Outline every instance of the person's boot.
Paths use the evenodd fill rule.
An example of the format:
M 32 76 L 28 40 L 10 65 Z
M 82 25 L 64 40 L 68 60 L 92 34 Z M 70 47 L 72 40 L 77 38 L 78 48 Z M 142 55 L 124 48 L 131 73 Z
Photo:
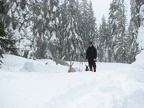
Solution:
M 96 72 L 96 68 L 94 68 L 94 72 Z
M 90 68 L 90 71 L 92 71 L 92 68 Z

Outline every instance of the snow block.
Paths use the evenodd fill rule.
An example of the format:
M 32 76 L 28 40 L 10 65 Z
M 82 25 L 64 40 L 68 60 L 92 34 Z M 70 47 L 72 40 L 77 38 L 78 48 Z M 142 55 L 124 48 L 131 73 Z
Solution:
M 22 70 L 26 71 L 31 72 L 35 71 L 35 68 L 33 63 L 31 62 L 25 62 L 25 63 Z

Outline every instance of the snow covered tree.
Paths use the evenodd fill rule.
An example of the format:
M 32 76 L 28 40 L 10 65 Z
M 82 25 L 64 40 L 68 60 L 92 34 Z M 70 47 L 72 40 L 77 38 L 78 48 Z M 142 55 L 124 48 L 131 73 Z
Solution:
M 126 56 L 126 49 L 128 48 L 125 48 L 124 44 L 126 44 L 125 38 L 126 30 L 125 32 L 126 28 L 125 27 L 126 23 L 125 8 L 124 4 L 124 0 L 113 0 L 112 4 L 111 2 L 110 10 L 110 14 L 109 18 L 112 29 L 111 31 L 112 41 L 113 42 L 111 47 L 113 51 L 111 52 L 113 52 L 112 55 L 112 61 L 115 62 L 126 62 L 124 61 L 126 60 L 122 61 L 122 57 L 123 59 L 125 54 Z
M 138 47 L 140 51 L 144 50 L 144 37 L 143 33 L 144 29 L 144 1 L 141 2 L 142 6 L 141 4 L 139 12 L 140 22 L 140 26 L 138 30 L 138 38 L 137 39 Z
M 102 21 L 102 22 L 99 27 L 99 33 L 98 40 L 97 45 L 98 43 L 97 47 L 98 51 L 98 57 L 99 61 L 104 62 L 110 62 L 111 58 L 110 60 L 111 56 L 110 55 L 111 51 L 110 53 L 111 49 L 111 41 L 110 32 L 109 23 L 106 22 L 105 16 L 103 16 Z
M 7 51 L 15 52 L 14 45 L 13 47 L 14 41 L 9 39 L 7 36 L 6 31 L 5 33 L 4 23 L 3 25 L 4 21 L 4 17 L 5 11 L 4 4 L 1 0 L 0 3 L 0 58 L 3 57 L 2 54 Z M 0 59 L 0 66 L 2 62 Z
M 95 43 L 97 39 L 96 39 L 98 35 L 97 24 L 96 23 L 96 19 L 94 15 L 93 6 L 92 8 L 92 3 L 90 0 L 89 5 L 88 14 L 89 12 L 88 21 L 88 28 L 87 26 L 89 33 L 88 31 L 89 34 L 88 35 L 94 43 L 95 46 L 97 44 Z
M 141 4 L 140 1 L 142 0 L 132 0 L 130 1 L 131 9 L 131 21 L 130 21 L 134 27 L 133 28 L 136 34 L 137 32 L 139 31 L 137 31 L 140 25 L 140 20 L 139 16 L 140 4 Z
M 129 62 L 127 63 L 131 63 L 135 61 L 135 58 L 138 52 L 138 45 L 136 41 L 137 40 L 138 30 L 134 27 L 136 27 L 133 21 L 131 20 L 128 28 L 128 32 L 126 33 L 128 33 L 129 43 L 130 48 L 129 51 Z
M 63 0 L 65 1 L 61 4 L 60 9 L 59 25 L 58 29 L 59 37 L 58 35 L 59 42 L 58 42 L 60 46 L 58 47 L 60 52 L 61 52 L 61 58 L 65 59 L 66 60 L 78 60 L 79 55 L 81 51 L 82 47 L 81 48 L 82 40 L 80 36 L 79 37 L 78 23 L 78 19 L 77 15 L 78 9 L 78 5 L 76 1 L 74 0 Z
M 84 49 L 86 49 L 87 43 L 90 39 L 94 41 L 96 40 L 96 25 L 94 15 L 92 8 L 92 3 L 88 4 L 86 0 L 87 9 L 86 9 L 87 14 L 83 18 L 84 12 L 79 8 L 81 7 L 80 3 L 84 2 L 84 0 L 80 2 L 78 1 L 80 0 L 64 0 L 62 4 L 60 6 L 59 4 L 59 0 L 45 0 L 41 1 L 37 0 L 3 0 L 4 2 L 4 6 L 6 10 L 6 15 L 4 18 L 5 25 L 8 38 L 16 40 L 15 46 L 17 49 L 18 55 L 21 56 L 28 58 L 36 59 L 37 58 L 61 58 L 67 60 L 78 60 L 79 57 L 81 53 L 84 53 Z
M 93 10 L 92 6 L 92 2 L 90 0 L 89 4 L 87 0 L 81 0 L 79 8 L 79 12 L 80 12 L 79 16 L 78 27 L 80 34 L 80 35 L 82 39 L 84 44 L 84 48 L 87 48 L 88 44 L 89 41 L 93 41 L 94 44 L 96 40 L 96 35 L 98 34 L 96 22 L 96 17 L 95 19 Z
M 139 53 L 137 40 L 138 36 L 138 30 L 141 24 L 141 20 L 140 16 L 139 12 L 140 14 L 140 8 L 142 5 L 144 1 L 142 0 L 132 0 L 130 1 L 131 9 L 131 18 L 128 30 L 130 42 L 129 46 L 131 46 L 131 49 L 130 54 L 131 54 L 129 58 L 131 59 L 130 62 L 136 61 L 135 60 L 135 56 Z
M 78 26 L 78 27 L 80 34 L 80 35 L 83 41 L 84 45 L 85 46 L 82 46 L 86 48 L 88 44 L 88 42 L 93 38 L 87 34 L 89 34 L 89 33 L 88 29 L 89 31 L 88 25 L 89 21 L 88 23 L 89 19 L 88 20 L 89 15 L 89 11 L 88 13 L 89 9 L 89 6 L 87 0 L 82 0 L 79 4 L 79 16 L 78 21 L 79 19 L 78 23 L 79 21 Z
M 74 0 L 68 0 L 67 3 L 67 10 L 68 14 L 67 19 L 68 17 L 68 23 L 67 23 L 68 25 L 66 30 L 68 35 L 68 37 L 66 37 L 67 42 L 66 44 L 67 48 L 66 53 L 68 54 L 68 58 L 71 60 L 77 60 L 79 56 L 81 47 L 82 41 L 81 37 L 78 35 L 78 28 L 77 24 L 78 26 L 77 18 L 77 14 L 76 14 L 78 10 L 77 7 L 76 1 Z
M 80 0 L 82 1 L 76 0 L 64 0 L 64 1 L 60 6 L 59 13 L 60 11 L 59 24 L 58 30 L 57 32 L 58 42 L 58 46 L 57 46 L 60 53 L 61 58 L 65 59 L 66 60 L 79 60 L 80 54 L 83 53 L 81 54 L 85 53 L 85 48 L 86 50 L 89 41 L 92 40 L 94 43 L 96 37 L 97 31 L 95 19 L 94 14 L 92 8 L 92 3 L 88 4 L 87 0 Z
M 55 39 L 55 31 L 57 20 L 57 14 L 58 0 L 46 0 L 40 1 L 36 0 L 30 1 L 32 0 L 19 0 L 13 1 L 9 0 L 5 0 L 4 2 L 6 10 L 6 14 L 5 21 L 6 31 L 8 34 L 9 38 L 15 39 L 16 41 L 15 47 L 16 46 L 17 47 L 18 55 L 23 56 L 27 58 L 48 58 L 48 56 L 52 56 L 49 49 L 49 44 L 52 38 Z
M 66 31 L 67 15 L 66 8 L 66 2 L 62 3 L 59 7 L 58 13 L 59 13 L 58 21 L 56 36 L 58 39 L 56 44 L 54 47 L 51 43 L 51 49 L 53 47 L 57 48 L 54 50 L 58 52 L 54 52 L 53 50 L 52 54 L 52 56 L 53 54 L 55 58 L 64 59 L 66 57 L 65 52 L 65 47 L 66 43 L 65 42 L 67 41 L 64 40 L 66 37 L 67 36 Z
M 58 22 L 57 16 L 58 18 L 57 13 L 59 1 L 57 0 L 47 0 L 39 1 L 35 0 L 35 1 L 32 6 L 33 16 L 34 23 L 33 26 L 33 31 L 36 41 L 36 47 L 37 51 L 36 52 L 36 57 L 39 58 L 47 58 L 52 57 L 50 49 L 49 44 L 56 39 L 56 25 Z
M 30 3 L 32 3 L 28 0 L 27 1 L 25 0 L 20 0 L 14 1 L 6 0 L 4 1 L 6 12 L 5 20 L 6 32 L 8 33 L 8 37 L 13 39 L 16 40 L 16 44 L 15 45 L 17 49 L 18 55 L 21 56 L 27 57 L 30 50 L 31 50 L 32 42 L 33 35 L 31 30 L 32 28 L 32 22 L 31 17 L 32 15 L 30 9 Z

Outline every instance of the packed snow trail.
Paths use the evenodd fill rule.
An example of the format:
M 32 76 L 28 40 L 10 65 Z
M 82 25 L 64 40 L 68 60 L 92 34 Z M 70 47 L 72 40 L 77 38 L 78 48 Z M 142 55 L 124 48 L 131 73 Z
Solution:
M 88 108 L 91 103 L 91 108 L 102 106 L 104 107 L 102 108 L 111 108 L 119 106 L 119 108 L 120 108 L 124 107 L 126 100 L 125 102 L 124 92 L 122 89 L 121 83 L 115 79 L 111 79 L 110 77 L 106 79 L 102 79 L 105 77 L 103 75 L 92 73 L 88 73 L 84 72 L 86 73 L 79 73 L 65 74 L 61 74 L 58 76 L 55 74 L 48 75 L 44 73 L 42 75 L 39 73 L 27 73 L 23 74 L 15 73 L 6 73 L 8 74 L 2 73 L 3 75 L 0 82 L 4 83 L 0 83 L 1 91 L 0 95 L 2 98 L 1 103 L 9 104 L 10 106 L 6 105 L 6 107 L 0 106 L 2 108 L 34 108 L 32 107 L 45 108 L 47 107 L 52 108 L 66 108 L 70 106 L 72 108 Z
M 144 83 L 138 81 L 131 76 L 131 65 L 127 64 L 105 63 L 97 63 L 97 71 L 96 73 L 88 71 L 88 72 L 83 71 L 81 72 L 67 73 L 66 69 L 68 69 L 68 67 L 57 65 L 52 61 L 49 60 L 49 64 L 45 66 L 45 60 L 35 61 L 28 60 L 15 57 L 7 56 L 6 61 L 4 60 L 5 65 L 0 71 L 0 108 L 143 108 L 144 104 L 143 102 L 144 96 Z M 80 63 L 75 62 L 73 67 L 78 68 Z M 38 71 L 41 69 L 43 71 Z M 88 63 L 83 63 L 86 64 Z

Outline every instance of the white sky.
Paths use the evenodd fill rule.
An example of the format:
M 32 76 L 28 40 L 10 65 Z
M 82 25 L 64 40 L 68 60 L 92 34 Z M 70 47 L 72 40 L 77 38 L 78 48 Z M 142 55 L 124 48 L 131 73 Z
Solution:
M 92 2 L 94 13 L 97 21 L 96 21 L 98 25 L 98 27 L 101 22 L 101 21 L 103 14 L 106 18 L 107 20 L 109 12 L 110 4 L 112 1 L 113 0 L 91 0 Z M 130 16 L 129 18 L 130 14 L 130 0 L 125 0 L 125 2 L 127 5 L 125 6 L 129 9 L 127 9 L 128 13 L 127 11 L 128 18 L 127 16 L 129 22 Z

